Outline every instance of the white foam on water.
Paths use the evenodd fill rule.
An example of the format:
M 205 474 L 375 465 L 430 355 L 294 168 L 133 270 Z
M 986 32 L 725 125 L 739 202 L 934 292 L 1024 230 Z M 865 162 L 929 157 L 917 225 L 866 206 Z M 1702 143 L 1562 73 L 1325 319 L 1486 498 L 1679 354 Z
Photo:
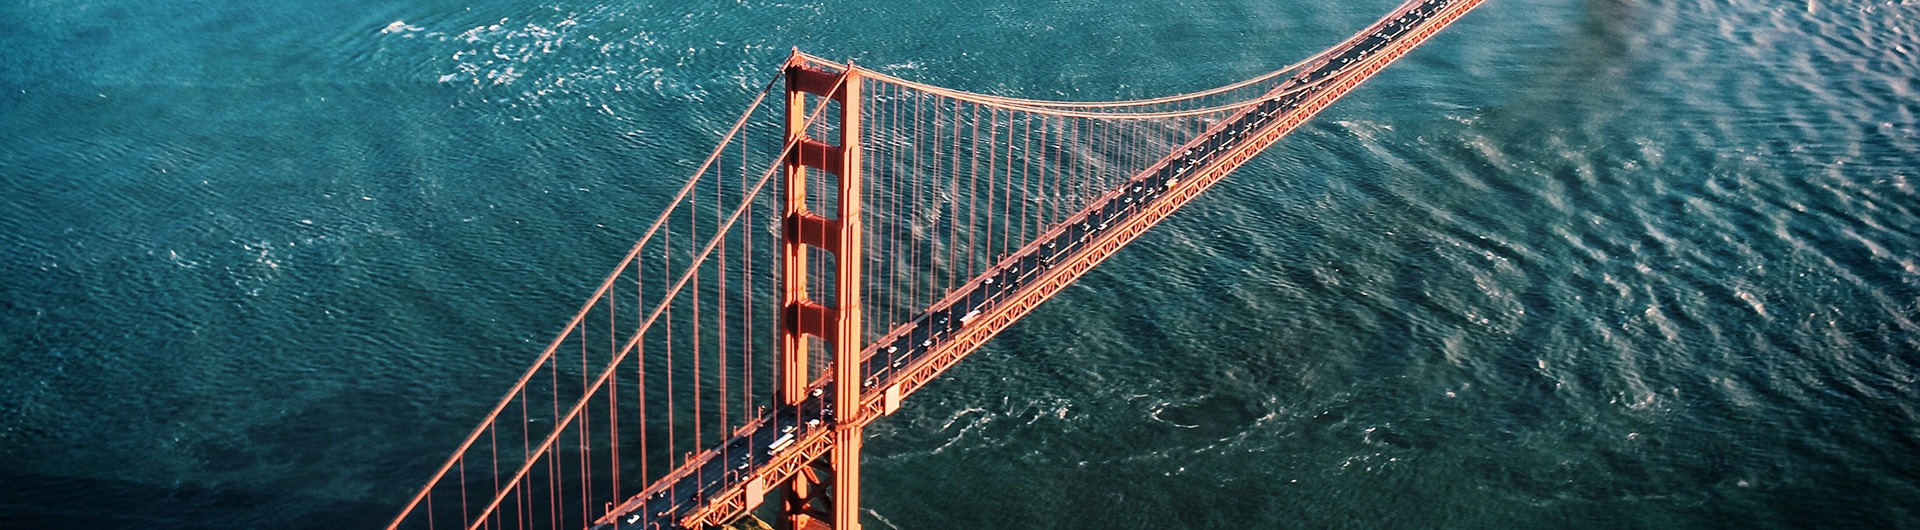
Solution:
M 402 20 L 396 20 L 380 30 L 380 34 L 392 34 L 418 32 L 425 29 L 421 27 L 411 25 Z

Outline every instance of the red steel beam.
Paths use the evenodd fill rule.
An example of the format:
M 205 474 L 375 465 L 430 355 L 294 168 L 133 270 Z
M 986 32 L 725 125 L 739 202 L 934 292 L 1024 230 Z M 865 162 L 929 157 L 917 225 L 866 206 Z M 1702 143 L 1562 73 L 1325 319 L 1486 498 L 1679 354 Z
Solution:
M 1486 0 L 1462 0 L 1448 6 L 1408 36 L 1397 39 L 1384 51 L 1357 62 L 1355 68 L 1336 75 L 1325 87 L 1239 145 L 1196 171 L 1197 177 L 1182 180 L 1146 210 L 1125 219 L 1106 231 L 1084 250 L 1054 266 L 1007 301 L 997 304 L 960 328 L 952 338 L 903 368 L 886 382 L 860 396 L 858 412 L 840 407 L 847 424 L 859 428 L 896 410 L 900 400 L 925 386 L 992 338 L 1081 277 L 1274 143 Z M 703 507 L 680 519 L 687 528 L 718 527 L 748 510 L 774 485 L 792 480 L 810 463 L 833 452 L 840 429 L 813 430 L 792 449 L 706 501 Z M 1027 254 L 1043 241 L 1052 240 L 1065 226 L 1087 218 L 1093 206 L 1044 233 L 1015 255 Z M 1243 110 L 1201 138 L 1207 138 L 1251 110 Z M 984 276 L 956 290 L 956 294 L 969 292 Z M 1124 187 L 1110 191 L 1104 199 L 1118 198 Z M 714 455 L 710 450 L 688 467 Z M 1158 165 L 1142 172 L 1136 179 L 1151 173 Z M 1378 25 L 1363 30 L 1362 34 L 1378 30 Z
M 1358 63 L 1358 69 L 1340 74 L 1328 86 L 1220 158 L 1196 171 L 1199 177 L 1181 180 L 1168 195 L 1154 203 L 1149 209 L 1126 218 L 1090 244 L 1089 248 L 1060 263 L 1006 302 L 998 303 L 955 333 L 954 337 L 906 366 L 888 382 L 863 396 L 861 417 L 868 421 L 890 413 L 900 399 L 917 391 L 986 342 L 1075 281 L 1156 224 L 1166 218 L 1233 171 L 1420 44 L 1485 0 L 1466 0 L 1448 7 L 1411 35 L 1395 41 L 1388 49 Z M 1043 241 L 1051 241 L 1065 226 L 1086 218 L 1091 207 L 1042 235 L 1015 255 L 1025 255 Z M 1245 110 L 1221 122 L 1222 126 L 1231 123 L 1250 110 Z M 1126 186 L 1109 192 L 1107 199 L 1116 198 Z M 968 293 L 974 285 L 970 283 L 955 292 Z M 1157 166 L 1144 170 L 1143 175 L 1153 172 Z

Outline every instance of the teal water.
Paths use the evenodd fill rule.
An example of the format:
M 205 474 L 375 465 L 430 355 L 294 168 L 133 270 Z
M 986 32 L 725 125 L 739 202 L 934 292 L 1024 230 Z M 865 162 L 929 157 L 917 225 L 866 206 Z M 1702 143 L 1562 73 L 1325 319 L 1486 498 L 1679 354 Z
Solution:
M 1379 527 L 1920 527 L 1920 6 L 1910 1 L 1493 0 L 1319 117 L 869 429 L 864 481 L 868 528 Z M 23 0 L 0 6 L 0 528 L 343 528 L 382 525 L 548 340 L 685 177 L 677 163 L 704 153 L 791 47 L 946 86 L 1021 97 L 1100 99 L 1151 96 L 1221 85 L 1309 55 L 1373 20 L 1396 2 L 1090 2 L 897 5 L 834 1 L 625 4 Z

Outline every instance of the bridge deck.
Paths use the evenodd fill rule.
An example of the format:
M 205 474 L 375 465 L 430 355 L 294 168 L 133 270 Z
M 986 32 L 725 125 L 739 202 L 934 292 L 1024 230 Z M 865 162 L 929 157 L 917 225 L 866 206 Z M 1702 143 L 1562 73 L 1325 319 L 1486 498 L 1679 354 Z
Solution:
M 1315 112 L 1319 108 L 1303 109 L 1303 103 L 1329 90 L 1333 84 L 1399 42 L 1411 39 L 1410 48 L 1481 0 L 1424 0 L 1404 5 L 1391 16 L 1355 35 L 1322 61 L 1285 82 L 1266 99 L 1215 125 L 1208 134 L 1135 176 L 1123 187 L 1113 190 L 1063 224 L 998 263 L 993 272 L 980 276 L 863 352 L 863 403 L 899 399 L 900 389 L 890 398 L 883 395 L 917 368 L 929 364 L 960 335 L 986 324 L 978 319 L 1031 290 L 1056 267 L 1094 251 L 1094 244 L 1109 236 L 1108 232 L 1170 199 L 1182 181 L 1224 163 L 1223 157 L 1290 116 Z M 744 427 L 718 447 L 695 456 L 673 474 L 620 505 L 597 523 L 595 529 L 682 529 L 687 522 L 721 522 L 747 509 L 747 500 L 790 478 L 800 467 L 822 455 L 831 446 L 833 389 L 827 384 L 797 406 L 783 407 Z M 877 414 L 865 414 L 859 421 L 871 421 Z

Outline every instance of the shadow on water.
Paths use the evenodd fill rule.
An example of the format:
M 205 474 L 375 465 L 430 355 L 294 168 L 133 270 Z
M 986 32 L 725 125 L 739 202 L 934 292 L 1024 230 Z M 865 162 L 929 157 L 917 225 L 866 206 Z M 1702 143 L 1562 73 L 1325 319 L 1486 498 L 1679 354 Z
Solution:
M 385 523 L 392 506 L 312 496 L 279 489 L 270 490 L 236 487 L 211 487 L 182 484 L 160 484 L 116 479 L 29 474 L 7 477 L 0 489 L 0 496 L 10 500 L 0 502 L 0 527 L 25 529 L 36 528 L 245 529 L 269 528 L 300 529 L 373 528 Z M 30 494 L 41 490 L 83 494 L 55 496 Z M 15 504 L 18 499 L 32 499 L 32 506 Z
M 276 418 L 259 420 L 233 437 L 202 443 L 192 448 L 193 470 L 170 483 L 133 478 L 140 470 L 93 468 L 58 471 L 0 469 L 0 528 L 65 528 L 98 527 L 167 529 L 278 528 L 372 528 L 385 523 L 410 491 L 368 491 L 370 485 L 414 485 L 438 463 L 407 454 L 405 449 L 449 441 L 458 434 L 455 425 L 434 425 L 423 410 L 388 393 L 354 391 L 307 402 L 304 408 Z

